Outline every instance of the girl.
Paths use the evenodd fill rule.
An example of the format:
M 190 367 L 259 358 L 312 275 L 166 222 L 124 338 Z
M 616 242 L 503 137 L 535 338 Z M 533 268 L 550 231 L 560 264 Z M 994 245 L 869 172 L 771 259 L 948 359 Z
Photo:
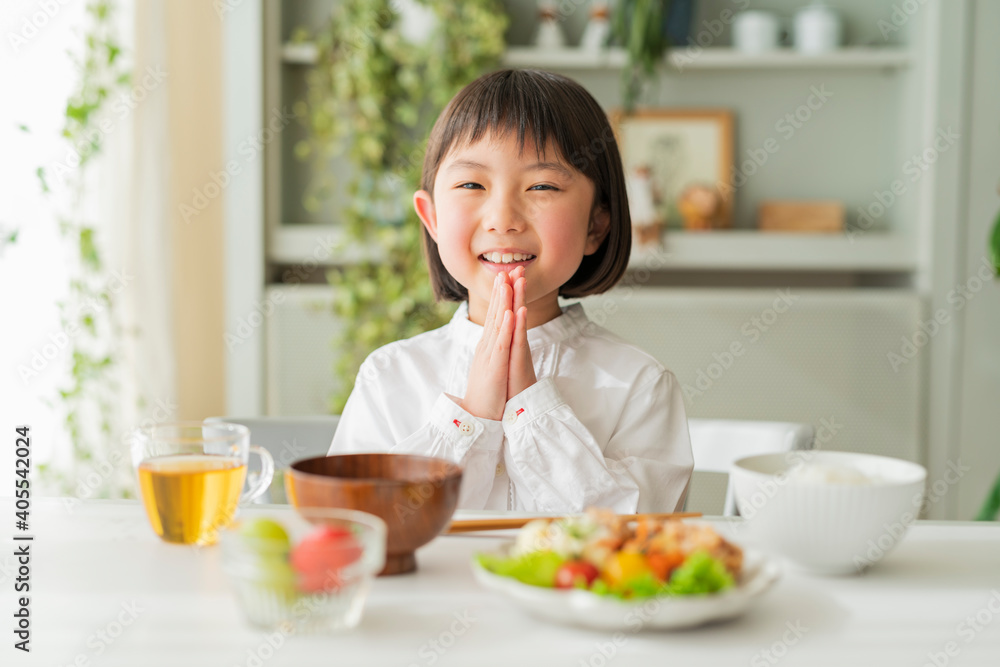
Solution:
M 652 357 L 589 321 L 579 303 L 562 309 L 557 298 L 604 293 L 624 275 L 630 252 L 630 220 L 620 155 L 605 113 L 584 88 L 566 77 L 540 71 L 512 70 L 487 74 L 460 91 L 439 117 L 431 133 L 423 167 L 422 189 L 414 194 L 414 206 L 423 224 L 426 257 L 437 298 L 463 302 L 447 326 L 378 349 L 363 363 L 329 452 L 334 453 L 383 451 L 450 458 L 465 467 L 459 508 L 574 513 L 596 505 L 622 513 L 675 510 L 684 500 L 693 463 L 681 393 L 675 377 Z

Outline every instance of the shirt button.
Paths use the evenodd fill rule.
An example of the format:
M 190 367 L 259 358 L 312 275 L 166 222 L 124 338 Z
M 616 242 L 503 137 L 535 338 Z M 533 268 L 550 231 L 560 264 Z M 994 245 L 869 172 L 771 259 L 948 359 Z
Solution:
M 518 418 L 518 414 L 515 412 L 510 412 L 506 417 L 506 419 L 507 423 L 512 424 L 516 422 Z
M 502 476 L 505 472 L 505 468 L 503 464 L 501 463 L 496 466 L 495 476 L 498 477 Z
M 473 434 L 474 428 L 471 424 L 467 423 L 463 423 L 459 426 L 459 430 L 462 434 L 467 436 Z

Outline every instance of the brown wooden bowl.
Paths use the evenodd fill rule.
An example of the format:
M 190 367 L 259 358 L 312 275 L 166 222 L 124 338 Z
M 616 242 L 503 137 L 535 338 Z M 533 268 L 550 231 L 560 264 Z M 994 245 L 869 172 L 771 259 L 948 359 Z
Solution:
M 286 489 L 291 504 L 296 507 L 311 507 L 344 508 L 364 511 L 382 518 L 388 526 L 386 566 L 379 576 L 410 572 L 416 569 L 415 551 L 439 534 L 448 524 L 458 503 L 462 469 L 454 463 L 444 459 L 402 454 L 373 453 L 334 455 L 296 461 L 286 472 Z

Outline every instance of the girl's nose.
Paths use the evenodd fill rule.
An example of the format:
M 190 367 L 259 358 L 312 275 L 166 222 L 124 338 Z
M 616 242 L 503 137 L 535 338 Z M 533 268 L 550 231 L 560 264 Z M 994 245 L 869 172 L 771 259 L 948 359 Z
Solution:
M 526 223 L 523 211 L 518 203 L 506 197 L 498 197 L 489 203 L 483 222 L 485 227 L 490 231 L 501 233 L 516 233 L 524 230 Z

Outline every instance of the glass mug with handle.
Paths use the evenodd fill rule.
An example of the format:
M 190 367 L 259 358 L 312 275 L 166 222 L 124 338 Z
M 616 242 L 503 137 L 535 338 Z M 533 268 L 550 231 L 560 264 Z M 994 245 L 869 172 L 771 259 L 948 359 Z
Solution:
M 159 537 L 168 542 L 184 544 L 208 545 L 217 542 L 219 530 L 225 527 L 234 519 L 238 506 L 259 497 L 267 488 L 273 476 L 274 466 L 272 457 L 264 448 L 250 444 L 250 430 L 243 425 L 221 422 L 179 422 L 151 426 L 133 431 L 131 443 L 132 459 L 137 474 L 139 490 L 152 527 Z M 248 461 L 251 451 L 260 457 L 262 465 L 261 473 L 245 493 L 241 493 L 247 474 Z

